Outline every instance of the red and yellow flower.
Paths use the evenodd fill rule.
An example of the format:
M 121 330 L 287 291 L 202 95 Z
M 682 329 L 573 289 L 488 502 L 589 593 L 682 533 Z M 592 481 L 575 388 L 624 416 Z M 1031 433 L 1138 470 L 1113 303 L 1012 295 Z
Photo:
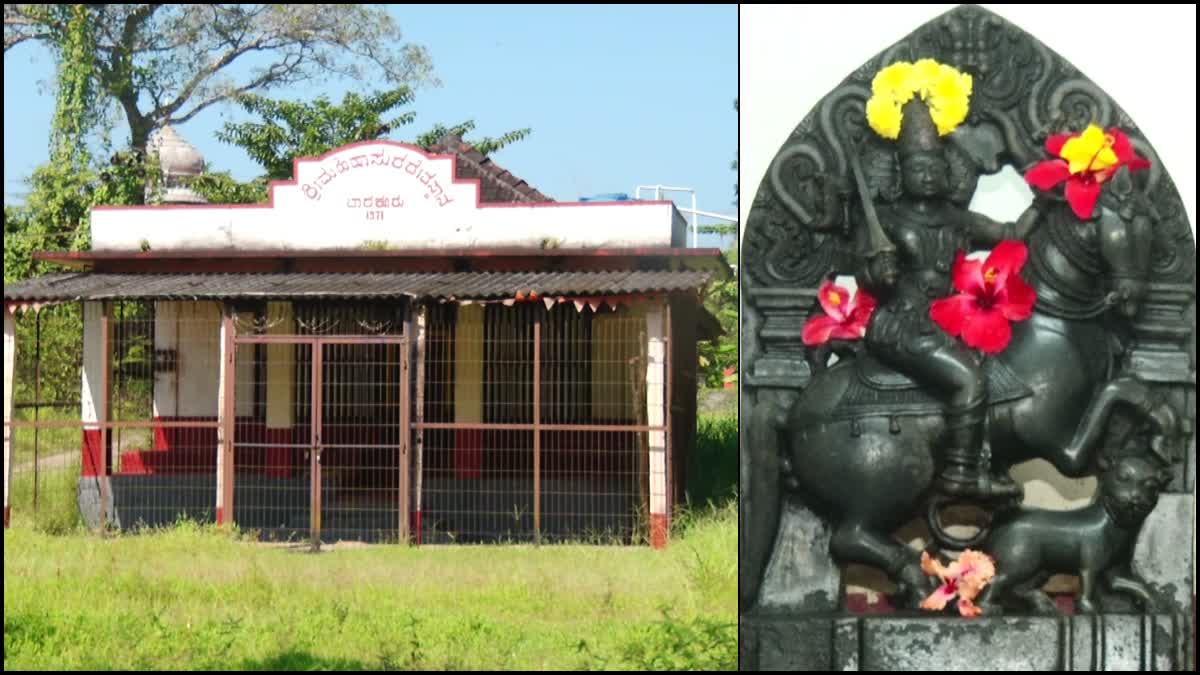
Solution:
M 1011 340 L 1011 321 L 1021 321 L 1030 318 L 1037 293 L 1018 275 L 1028 256 L 1027 247 L 1022 242 L 1006 240 L 996 246 L 985 261 L 970 260 L 960 251 L 957 256 L 952 271 L 953 284 L 958 294 L 934 301 L 930 307 L 930 318 L 951 336 L 961 336 L 967 345 L 990 354 L 1002 352 Z
M 1065 181 L 1065 197 L 1078 219 L 1091 219 L 1102 186 L 1120 167 L 1127 166 L 1131 172 L 1149 168 L 1150 162 L 1136 154 L 1127 136 L 1117 128 L 1110 128 L 1106 133 L 1094 124 L 1078 134 L 1059 134 L 1050 136 L 1045 143 L 1046 152 L 1058 158 L 1041 162 L 1025 173 L 1027 184 L 1047 192 Z
M 846 289 L 827 280 L 820 285 L 818 292 L 818 300 L 826 315 L 814 316 L 807 321 L 802 330 L 802 342 L 808 346 L 816 346 L 833 339 L 854 340 L 861 339 L 865 334 L 868 321 L 877 304 L 876 299 L 866 292 L 860 289 L 852 296 Z

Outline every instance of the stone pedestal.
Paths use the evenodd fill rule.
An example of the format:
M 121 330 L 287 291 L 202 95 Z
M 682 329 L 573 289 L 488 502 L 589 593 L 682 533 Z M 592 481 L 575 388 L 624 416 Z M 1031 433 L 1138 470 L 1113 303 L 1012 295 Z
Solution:
M 1066 616 L 1020 615 L 971 619 L 924 615 L 825 617 L 749 613 L 739 621 L 739 652 L 741 670 L 794 671 L 918 670 L 928 671 L 967 672 L 986 670 L 1187 670 L 1185 617 L 1168 614 L 1107 614 Z

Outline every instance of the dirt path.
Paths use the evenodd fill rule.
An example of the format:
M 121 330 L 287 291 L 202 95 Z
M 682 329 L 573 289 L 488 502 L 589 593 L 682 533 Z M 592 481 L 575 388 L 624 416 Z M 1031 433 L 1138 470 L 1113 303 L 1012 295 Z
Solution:
M 77 465 L 81 458 L 79 448 L 63 449 L 60 443 L 57 448 L 47 448 L 48 443 L 43 442 L 39 450 L 37 462 L 39 470 L 47 470 L 60 469 Z M 150 434 L 141 430 L 133 432 L 124 431 L 118 439 L 120 452 L 149 448 L 152 444 Z M 13 465 L 12 472 L 17 473 L 34 470 L 34 463 L 30 453 L 21 452 L 22 456 L 29 457 L 29 460 Z
M 40 470 L 50 470 L 66 468 L 76 465 L 80 458 L 79 451 L 72 451 L 70 452 L 61 452 L 57 454 L 39 456 L 37 463 Z M 13 473 L 32 472 L 34 467 L 34 461 L 29 461 L 23 463 L 14 465 L 12 469 Z

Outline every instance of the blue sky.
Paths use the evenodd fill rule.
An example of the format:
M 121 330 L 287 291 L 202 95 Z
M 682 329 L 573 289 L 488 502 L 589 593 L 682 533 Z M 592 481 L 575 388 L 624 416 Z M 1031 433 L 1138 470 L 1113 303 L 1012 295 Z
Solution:
M 737 6 L 436 6 L 406 5 L 390 7 L 407 40 L 427 47 L 442 87 L 420 89 L 412 107 L 419 115 L 409 129 L 414 135 L 436 124 L 476 120 L 476 135 L 494 136 L 516 128 L 533 127 L 530 137 L 493 155 L 496 162 L 560 202 L 600 193 L 633 192 L 636 185 L 659 184 L 696 188 L 699 209 L 733 215 L 736 174 L 730 166 L 737 152 Z M 47 50 L 26 43 L 4 55 L 4 186 L 6 203 L 19 202 L 26 190 L 24 179 L 46 158 L 52 107 L 53 62 Z M 219 143 L 212 134 L 226 121 L 246 118 L 231 106 L 212 106 L 178 129 L 200 151 L 214 170 L 229 170 L 242 180 L 262 172 L 239 148 Z M 307 100 L 324 93 L 337 100 L 352 86 L 366 94 L 372 87 L 342 82 L 313 84 L 277 91 L 273 97 Z M 115 132 L 127 140 L 126 125 L 122 119 Z M 701 245 L 717 245 L 716 237 L 702 237 Z M 679 206 L 690 207 L 690 197 L 678 196 Z

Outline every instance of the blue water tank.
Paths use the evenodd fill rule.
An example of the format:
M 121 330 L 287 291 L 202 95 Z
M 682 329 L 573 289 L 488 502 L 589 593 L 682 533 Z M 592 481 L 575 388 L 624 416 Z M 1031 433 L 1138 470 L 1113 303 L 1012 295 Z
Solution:
M 600 194 L 587 197 L 579 197 L 578 202 L 602 202 L 625 201 L 629 201 L 630 199 L 629 195 L 625 193 L 608 193 L 604 194 Z

